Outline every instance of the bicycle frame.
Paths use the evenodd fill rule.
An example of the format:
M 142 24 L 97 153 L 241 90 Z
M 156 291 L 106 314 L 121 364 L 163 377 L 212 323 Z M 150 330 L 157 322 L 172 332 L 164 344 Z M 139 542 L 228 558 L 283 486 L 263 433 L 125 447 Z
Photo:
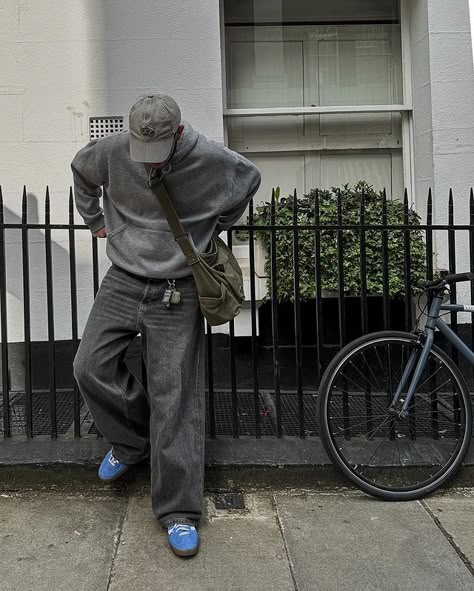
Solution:
M 435 329 L 438 329 L 446 338 L 467 360 L 470 364 L 474 366 L 474 353 L 453 331 L 439 316 L 440 311 L 444 310 L 454 312 L 469 312 L 474 313 L 474 305 L 448 304 L 443 304 L 443 294 L 437 293 L 433 298 L 424 332 L 420 336 L 420 349 L 421 353 L 416 351 L 411 354 L 393 399 L 390 410 L 393 414 L 397 414 L 401 418 L 406 418 L 408 415 L 408 409 L 423 371 L 433 344 L 434 340 Z M 414 367 L 415 369 L 412 379 L 405 398 L 402 398 L 403 390 Z M 397 409 L 398 402 L 403 402 L 401 409 Z

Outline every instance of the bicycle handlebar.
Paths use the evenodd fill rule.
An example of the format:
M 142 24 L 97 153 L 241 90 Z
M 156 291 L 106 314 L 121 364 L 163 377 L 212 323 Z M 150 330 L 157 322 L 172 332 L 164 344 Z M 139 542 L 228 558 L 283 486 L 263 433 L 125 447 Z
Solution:
M 425 289 L 431 289 L 437 287 L 441 287 L 449 283 L 455 283 L 474 280 L 474 273 L 470 272 L 465 273 L 451 274 L 447 274 L 440 277 L 432 281 L 429 281 L 424 284 Z

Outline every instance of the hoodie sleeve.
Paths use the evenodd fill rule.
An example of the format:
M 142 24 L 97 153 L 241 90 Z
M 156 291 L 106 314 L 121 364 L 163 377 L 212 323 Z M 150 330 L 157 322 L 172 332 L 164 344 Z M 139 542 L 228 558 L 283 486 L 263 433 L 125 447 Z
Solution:
M 217 232 L 221 232 L 230 228 L 240 219 L 253 195 L 257 192 L 261 182 L 261 174 L 258 168 L 251 162 L 239 154 L 239 159 L 233 173 L 232 184 L 232 192 L 231 201 L 227 208 L 220 214 L 216 226 Z
M 93 234 L 105 226 L 103 211 L 98 201 L 102 195 L 102 191 L 101 187 L 104 182 L 98 168 L 96 160 L 97 140 L 93 140 L 78 152 L 72 162 L 71 167 L 73 173 L 75 202 L 78 211 Z

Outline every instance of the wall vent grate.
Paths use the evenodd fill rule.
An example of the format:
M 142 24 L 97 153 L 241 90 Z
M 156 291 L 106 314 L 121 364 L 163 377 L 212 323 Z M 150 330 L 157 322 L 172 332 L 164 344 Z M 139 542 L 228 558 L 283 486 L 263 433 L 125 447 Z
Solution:
M 114 116 L 112 117 L 90 117 L 89 122 L 90 140 L 98 139 L 123 130 L 124 126 L 124 116 Z

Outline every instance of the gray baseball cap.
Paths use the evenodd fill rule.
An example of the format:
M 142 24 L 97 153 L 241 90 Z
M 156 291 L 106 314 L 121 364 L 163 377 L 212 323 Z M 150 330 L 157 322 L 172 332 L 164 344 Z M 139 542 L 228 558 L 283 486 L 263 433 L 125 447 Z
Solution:
M 173 98 L 164 94 L 159 93 L 142 97 L 131 107 L 129 115 L 130 153 L 132 160 L 142 162 L 153 163 L 164 162 L 169 156 L 173 146 L 174 136 L 181 122 L 181 113 L 179 107 Z

